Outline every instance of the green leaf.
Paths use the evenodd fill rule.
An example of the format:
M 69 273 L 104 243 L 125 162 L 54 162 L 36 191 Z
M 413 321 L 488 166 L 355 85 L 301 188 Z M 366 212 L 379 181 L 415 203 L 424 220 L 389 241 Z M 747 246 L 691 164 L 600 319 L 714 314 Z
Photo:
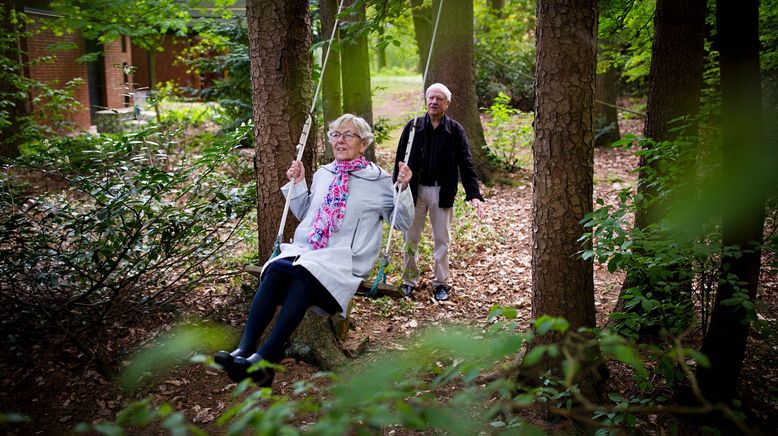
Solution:
M 535 365 L 540 361 L 547 350 L 547 346 L 539 345 L 534 347 L 525 354 L 522 364 L 526 367 L 530 367 Z

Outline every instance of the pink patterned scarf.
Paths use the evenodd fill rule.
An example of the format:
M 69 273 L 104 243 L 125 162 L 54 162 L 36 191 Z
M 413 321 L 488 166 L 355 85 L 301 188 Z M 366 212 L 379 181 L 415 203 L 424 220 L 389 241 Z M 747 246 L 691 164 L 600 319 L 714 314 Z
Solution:
M 318 210 L 313 225 L 313 229 L 309 236 L 308 241 L 314 250 L 325 248 L 328 244 L 330 233 L 339 231 L 344 219 L 349 191 L 349 173 L 366 167 L 370 164 L 362 155 L 357 159 L 346 161 L 336 160 L 335 163 L 336 174 L 329 186 L 328 191 L 324 200 Z

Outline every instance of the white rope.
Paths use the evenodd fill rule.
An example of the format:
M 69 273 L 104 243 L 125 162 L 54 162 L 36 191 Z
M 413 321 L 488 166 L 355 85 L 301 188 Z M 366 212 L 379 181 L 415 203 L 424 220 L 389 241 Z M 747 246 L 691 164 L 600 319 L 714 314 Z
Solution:
M 425 87 L 429 66 L 433 51 L 434 44 L 440 16 L 444 0 L 440 0 L 439 7 L 437 13 L 432 36 L 430 43 L 429 53 L 427 59 L 423 76 L 422 87 L 421 93 L 417 103 L 416 113 L 413 119 L 406 148 L 406 152 L 403 162 L 408 163 L 411 151 L 416 128 L 416 122 L 419 115 L 422 100 L 425 98 Z M 399 196 L 395 195 L 393 212 L 386 245 L 384 252 L 384 257 L 388 259 L 397 213 L 398 197 Z M 398 190 L 400 187 L 399 180 L 396 185 Z
M 322 84 L 325 70 L 327 65 L 330 52 L 339 23 L 339 16 L 341 12 L 344 0 L 340 0 L 335 20 L 322 64 L 322 67 L 310 108 L 307 114 L 306 120 L 302 130 L 300 138 L 296 147 L 297 151 L 296 160 L 300 161 L 302 157 L 312 124 L 312 114 L 314 113 L 316 103 Z M 282 215 L 276 240 L 276 246 L 283 240 L 283 234 L 290 206 L 290 199 L 296 183 L 293 182 L 286 197 L 284 209 Z

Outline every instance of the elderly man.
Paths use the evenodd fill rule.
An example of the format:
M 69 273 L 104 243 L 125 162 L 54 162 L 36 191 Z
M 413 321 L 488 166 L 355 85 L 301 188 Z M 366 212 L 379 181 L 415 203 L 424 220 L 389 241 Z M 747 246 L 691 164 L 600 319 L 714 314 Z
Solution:
M 454 200 L 456 195 L 460 175 L 467 199 L 476 210 L 479 218 L 484 217 L 481 205 L 483 200 L 471 156 L 470 149 L 464 129 L 461 124 L 445 115 L 451 101 L 451 91 L 441 83 L 434 83 L 426 91 L 427 114 L 415 120 L 415 132 L 411 152 L 407 163 L 413 174 L 410 183 L 416 208 L 413 224 L 405 234 L 406 248 L 402 292 L 410 297 L 418 284 L 419 274 L 417 266 L 418 256 L 417 251 L 428 211 L 434 240 L 434 265 L 433 296 L 438 301 L 449 300 L 451 288 L 448 284 L 450 274 L 448 252 Z M 412 119 L 404 128 L 397 150 L 394 174 L 395 181 L 399 175 L 398 165 L 405 157 L 410 131 L 414 124 Z

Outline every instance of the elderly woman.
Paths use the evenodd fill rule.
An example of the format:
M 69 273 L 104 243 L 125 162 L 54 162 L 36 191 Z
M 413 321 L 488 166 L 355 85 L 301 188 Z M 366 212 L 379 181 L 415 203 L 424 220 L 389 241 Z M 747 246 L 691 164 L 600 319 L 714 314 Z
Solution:
M 282 244 L 280 254 L 264 264 L 261 283 L 252 303 L 241 341 L 233 352 L 218 352 L 214 360 L 226 369 L 229 376 L 235 383 L 250 376 L 259 386 L 270 386 L 274 375 L 272 370 L 263 368 L 249 373 L 248 368 L 264 359 L 275 364 L 283 358 L 283 346 L 311 307 L 330 314 L 341 314 L 345 312 L 360 283 L 370 272 L 379 254 L 382 241 L 383 220 L 390 221 L 397 197 L 396 228 L 404 231 L 408 229 L 414 216 L 413 198 L 407 187 L 412 175 L 410 169 L 401 162 L 396 186 L 391 176 L 376 165 L 366 160 L 362 154 L 373 141 L 372 129 L 364 119 L 347 113 L 330 124 L 328 134 L 336 161 L 319 168 L 313 176 L 311 190 L 306 186 L 304 165 L 299 161 L 293 161 L 286 174 L 290 181 L 281 191 L 290 198 L 291 210 L 300 221 L 291 244 Z M 257 341 L 273 319 L 277 306 L 282 306 L 277 319 L 265 342 L 257 349 Z

